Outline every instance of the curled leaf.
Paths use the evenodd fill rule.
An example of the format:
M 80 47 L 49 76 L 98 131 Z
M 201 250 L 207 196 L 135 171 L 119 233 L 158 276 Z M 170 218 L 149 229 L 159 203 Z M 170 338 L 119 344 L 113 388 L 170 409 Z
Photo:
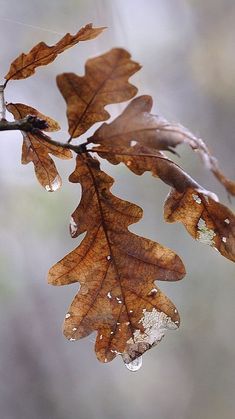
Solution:
M 78 155 L 76 168 L 69 181 L 82 184 L 82 197 L 79 205 L 72 215 L 71 224 L 71 232 L 73 238 L 86 231 L 85 237 L 79 246 L 50 269 L 48 280 L 52 285 L 62 285 L 79 282 L 81 286 L 70 307 L 64 322 L 64 333 L 67 338 L 72 341 L 79 339 L 97 330 L 97 335 L 95 349 L 98 359 L 103 362 L 110 361 L 120 353 L 127 364 L 140 357 L 143 353 L 161 340 L 166 329 L 176 329 L 179 325 L 179 317 L 178 312 L 173 304 L 159 289 L 155 284 L 154 280 L 162 280 L 173 281 L 181 279 L 185 273 L 183 264 L 178 256 L 172 251 L 152 241 L 136 235 L 128 231 L 128 226 L 140 220 L 142 216 L 142 211 L 140 207 L 115 197 L 110 191 L 114 180 L 100 170 L 98 161 L 88 156 L 82 156 Z
M 67 33 L 59 42 L 52 46 L 49 46 L 43 42 L 38 43 L 37 45 L 32 48 L 28 54 L 23 53 L 13 61 L 7 74 L 5 77 L 6 80 L 15 79 L 23 79 L 29 77 L 35 73 L 35 69 L 40 66 L 46 65 L 52 62 L 56 59 L 57 55 L 63 52 L 67 49 L 73 46 L 79 42 L 93 39 L 97 37 L 105 28 L 102 27 L 98 28 L 93 28 L 92 24 L 88 24 L 84 27 L 83 27 L 74 35 Z
M 87 61 L 85 68 L 85 76 L 81 77 L 73 73 L 65 73 L 57 76 L 57 84 L 67 104 L 67 114 L 69 126 L 69 132 L 72 138 L 78 137 L 90 128 L 94 123 L 108 119 L 110 115 L 104 108 L 107 104 L 117 103 L 131 99 L 137 93 L 137 88 L 132 85 L 128 82 L 129 77 L 140 69 L 140 65 L 130 59 L 130 54 L 122 48 L 115 48 L 107 53 Z
M 219 168 L 216 158 L 212 155 L 204 142 L 192 134 L 188 129 L 181 125 L 176 123 L 170 123 L 164 118 L 158 115 L 153 115 L 150 113 L 152 106 L 152 97 L 145 95 L 133 99 L 121 115 L 109 124 L 105 123 L 99 128 L 89 140 L 94 143 L 109 146 L 130 146 L 132 142 L 137 142 L 141 145 L 149 147 L 158 150 L 167 150 L 173 152 L 176 147 L 181 144 L 188 144 L 194 151 L 198 152 L 206 167 L 213 172 L 213 173 L 231 195 L 235 196 L 235 182 L 226 177 Z
M 39 182 L 46 190 L 51 192 L 56 190 L 61 186 L 62 182 L 54 162 L 50 156 L 50 154 L 62 159 L 69 159 L 73 156 L 70 150 L 50 143 L 50 138 L 37 129 L 35 132 L 31 133 L 22 131 L 23 138 L 22 155 L 22 164 L 27 164 L 31 161 L 34 165 L 35 173 Z M 42 114 L 35 109 L 23 104 L 18 103 L 16 104 L 10 103 L 7 107 L 8 111 L 11 112 L 16 120 L 24 117 L 29 114 L 37 116 L 37 117 L 46 121 L 48 125 L 47 131 L 55 131 L 59 129 L 58 123 L 52 119 Z

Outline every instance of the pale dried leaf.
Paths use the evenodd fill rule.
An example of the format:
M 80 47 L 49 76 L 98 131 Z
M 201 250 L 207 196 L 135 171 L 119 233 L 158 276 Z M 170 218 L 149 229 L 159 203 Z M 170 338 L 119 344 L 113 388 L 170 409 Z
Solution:
M 132 142 L 137 142 L 142 145 L 158 150 L 167 150 L 173 152 L 176 147 L 181 144 L 187 144 L 200 155 L 206 167 L 213 172 L 213 173 L 231 195 L 235 196 L 235 182 L 226 177 L 219 168 L 216 158 L 212 155 L 204 142 L 195 136 L 186 128 L 180 124 L 176 123 L 170 123 L 164 118 L 158 115 L 153 115 L 150 113 L 152 106 L 152 97 L 145 95 L 133 99 L 120 116 L 109 124 L 105 123 L 99 128 L 89 140 L 91 142 L 107 146 L 130 146 Z

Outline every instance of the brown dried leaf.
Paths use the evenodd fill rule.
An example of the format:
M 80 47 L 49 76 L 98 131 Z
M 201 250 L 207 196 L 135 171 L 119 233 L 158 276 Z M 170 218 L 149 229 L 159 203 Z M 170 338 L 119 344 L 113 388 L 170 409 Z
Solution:
M 153 149 L 141 146 L 138 143 L 132 147 L 110 146 L 101 146 L 93 148 L 101 156 L 107 159 L 110 163 L 115 164 L 122 162 L 133 172 L 138 175 L 142 175 L 146 171 L 152 172 L 153 176 L 159 177 L 162 181 L 174 188 L 167 199 L 164 212 L 165 220 L 169 222 L 180 221 L 184 224 L 190 234 L 196 239 L 215 248 L 225 257 L 233 261 L 235 260 L 235 218 L 233 213 L 225 206 L 219 203 L 216 195 L 206 190 L 195 181 L 177 165 L 162 153 Z
M 185 192 L 179 192 L 173 189 L 168 196 L 164 208 L 164 217 L 167 222 L 182 222 L 187 230 L 193 238 L 218 250 L 222 255 L 235 262 L 235 217 L 232 211 L 209 196 L 202 191 L 191 188 L 186 188 Z
M 35 133 L 25 132 L 22 131 L 23 138 L 22 155 L 22 164 L 27 164 L 30 162 L 34 163 L 35 173 L 39 182 L 46 190 L 51 192 L 57 190 L 62 184 L 61 178 L 54 163 L 49 154 L 51 154 L 62 159 L 68 159 L 72 158 L 72 154 L 70 150 L 49 143 L 46 141 L 51 139 L 40 131 L 36 129 Z M 45 131 L 55 131 L 59 129 L 58 123 L 52 119 L 42 114 L 33 108 L 20 103 L 14 104 L 12 103 L 7 105 L 8 111 L 12 113 L 15 119 L 23 118 L 29 114 L 34 115 L 44 120 L 48 123 L 48 127 Z
M 56 59 L 57 55 L 63 52 L 67 49 L 73 46 L 79 42 L 94 39 L 106 28 L 102 27 L 98 28 L 93 28 L 91 23 L 86 25 L 86 26 L 81 28 L 74 36 L 68 33 L 56 44 L 52 46 L 49 46 L 43 42 L 41 42 L 34 46 L 28 54 L 23 53 L 13 61 L 10 67 L 9 71 L 5 77 L 6 80 L 15 79 L 23 79 L 29 77 L 35 73 L 35 69 L 40 66 L 46 65 L 52 62 Z
M 206 167 L 213 172 L 213 173 L 231 195 L 235 196 L 235 182 L 226 178 L 219 168 L 217 160 L 211 154 L 205 143 L 200 139 L 194 136 L 188 129 L 181 125 L 176 123 L 170 123 L 164 118 L 160 116 L 150 114 L 152 106 L 152 97 L 145 95 L 136 98 L 129 104 L 121 115 L 109 124 L 104 123 L 89 140 L 94 143 L 111 146 L 116 146 L 131 145 L 131 142 L 137 142 L 142 145 L 158 150 L 167 150 L 172 152 L 174 148 L 181 144 L 188 144 L 194 151 L 198 152 Z
M 113 179 L 100 170 L 99 162 L 89 156 L 78 155 L 76 168 L 69 181 L 82 184 L 82 197 L 79 205 L 72 215 L 70 228 L 72 237 L 76 237 L 82 233 L 86 232 L 85 238 L 78 247 L 50 269 L 48 281 L 54 285 L 64 285 L 80 281 L 81 288 L 70 307 L 64 323 L 64 334 L 70 340 L 76 340 L 86 336 L 94 331 L 98 331 L 95 348 L 98 359 L 103 362 L 110 361 L 120 353 L 127 364 L 139 357 L 147 350 L 162 339 L 165 329 L 176 329 L 179 324 L 179 316 L 175 307 L 171 302 L 154 284 L 154 280 L 168 280 L 172 281 L 181 279 L 185 273 L 183 264 L 178 256 L 170 250 L 154 242 L 134 234 L 128 230 L 128 226 L 139 221 L 142 216 L 142 208 L 120 199 L 111 194 L 110 189 L 113 183 Z
M 103 146 L 93 147 L 91 151 L 96 151 L 101 157 L 106 159 L 111 163 L 115 165 L 123 162 L 134 174 L 141 175 L 147 171 L 151 172 L 154 177 L 159 177 L 164 182 L 180 191 L 184 191 L 186 187 L 192 187 L 200 189 L 204 189 L 195 181 L 179 166 L 171 160 L 166 157 L 163 153 L 149 147 L 142 146 L 138 143 L 131 147 L 125 146 Z
M 8 103 L 10 104 L 6 105 L 8 111 L 12 113 L 15 119 L 19 119 L 29 115 L 35 116 L 40 119 L 46 121 L 46 122 L 48 126 L 47 128 L 43 129 L 43 131 L 50 132 L 57 131 L 61 129 L 59 123 L 53 119 L 43 114 L 34 108 L 30 106 L 24 104 L 18 103 Z
M 57 77 L 57 84 L 67 104 L 67 114 L 69 126 L 69 132 L 72 138 L 78 137 L 90 128 L 94 123 L 105 120 L 109 118 L 109 113 L 104 109 L 105 105 L 122 102 L 131 99 L 137 93 L 137 88 L 132 85 L 128 82 L 129 77 L 140 69 L 140 65 L 130 59 L 130 54 L 123 49 L 116 48 L 103 55 L 88 60 L 85 67 L 85 76 L 81 77 L 73 73 L 63 73 Z

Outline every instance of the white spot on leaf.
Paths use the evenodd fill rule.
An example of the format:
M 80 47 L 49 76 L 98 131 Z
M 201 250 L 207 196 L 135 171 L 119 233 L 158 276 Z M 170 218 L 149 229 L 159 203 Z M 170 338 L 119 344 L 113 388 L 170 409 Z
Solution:
M 78 227 L 78 226 L 73 217 L 71 217 L 70 220 L 70 229 L 71 235 L 73 238 L 76 234 Z
M 222 237 L 222 240 L 225 244 L 227 242 L 227 238 L 226 237 Z
M 198 195 L 194 194 L 192 194 L 192 196 L 195 202 L 199 204 L 201 204 L 201 202 L 202 202 L 200 197 Z
M 148 294 L 148 296 L 152 296 L 158 292 L 159 291 L 155 288 L 153 288 Z
M 132 148 L 133 147 L 137 144 L 137 141 L 133 140 L 132 140 L 130 144 Z
M 161 341 L 161 340 L 164 335 L 165 330 L 169 329 L 173 330 L 178 328 L 175 322 L 172 321 L 170 317 L 169 317 L 163 312 L 159 312 L 154 308 L 150 311 L 143 310 L 144 316 L 140 319 L 139 323 L 143 323 L 144 330 L 143 334 L 140 330 L 135 330 L 133 337 L 128 340 L 127 343 L 132 344 L 144 342 L 148 343 L 150 345 L 156 344 Z
M 230 220 L 227 218 L 223 221 L 227 224 L 230 224 Z
M 205 221 L 201 218 L 200 218 L 197 225 L 198 227 L 198 236 L 197 240 L 201 242 L 202 243 L 209 245 L 213 247 L 215 246 L 215 243 L 213 239 L 216 235 L 216 234 L 213 230 L 208 228 L 206 225 Z
M 72 315 L 69 313 L 67 313 L 65 316 L 66 320 L 67 319 Z

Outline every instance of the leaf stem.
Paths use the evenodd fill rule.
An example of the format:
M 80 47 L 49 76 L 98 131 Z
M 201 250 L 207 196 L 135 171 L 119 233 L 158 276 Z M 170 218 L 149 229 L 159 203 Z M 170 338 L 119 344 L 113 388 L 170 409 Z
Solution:
M 148 153 L 140 153 L 142 152 L 131 153 L 115 151 L 115 148 L 112 152 L 112 150 L 92 149 L 86 149 L 86 152 L 99 153 L 103 154 L 120 155 L 132 157 L 147 157 L 154 158 L 162 160 L 165 160 L 176 166 L 182 170 L 180 166 L 172 160 L 164 156 L 160 156 L 156 154 Z

